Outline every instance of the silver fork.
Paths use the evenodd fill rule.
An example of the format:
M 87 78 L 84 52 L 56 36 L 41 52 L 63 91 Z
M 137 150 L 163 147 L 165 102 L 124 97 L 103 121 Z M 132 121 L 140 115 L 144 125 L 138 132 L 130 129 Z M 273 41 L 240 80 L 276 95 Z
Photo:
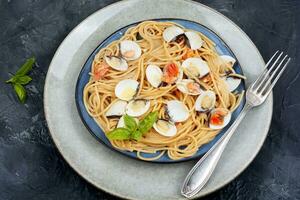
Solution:
M 283 52 L 277 51 L 271 58 L 266 65 L 262 73 L 249 87 L 246 92 L 246 102 L 244 107 L 238 117 L 226 132 L 210 150 L 198 161 L 188 174 L 183 183 L 181 190 L 181 194 L 186 197 L 190 198 L 197 194 L 205 185 L 209 179 L 213 172 L 228 142 L 236 129 L 249 110 L 254 107 L 261 105 L 266 99 L 272 90 L 278 80 L 284 71 L 291 59 L 286 54 L 282 59 Z

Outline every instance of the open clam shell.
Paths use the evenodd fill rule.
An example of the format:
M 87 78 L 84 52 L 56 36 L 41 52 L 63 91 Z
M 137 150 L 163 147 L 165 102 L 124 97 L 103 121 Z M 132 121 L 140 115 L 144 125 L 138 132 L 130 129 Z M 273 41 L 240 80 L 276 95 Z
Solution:
M 198 33 L 191 31 L 189 31 L 184 33 L 187 39 L 188 39 L 187 42 L 188 45 L 192 50 L 196 50 L 201 48 L 203 44 L 203 41 L 199 34 L 196 34 Z
M 194 81 L 195 80 L 189 79 L 183 79 L 181 80 L 176 82 L 177 89 L 183 93 L 185 94 L 194 95 L 199 95 L 201 92 L 202 91 L 199 84 Z
M 184 30 L 177 26 L 171 26 L 167 28 L 166 28 L 163 33 L 163 39 L 167 42 L 172 42 L 170 41 L 174 40 L 180 35 L 184 34 Z
M 181 122 L 186 121 L 189 117 L 189 111 L 187 107 L 183 102 L 176 100 L 171 100 L 167 102 L 167 113 L 170 118 L 173 122 Z
M 217 108 L 213 110 L 212 110 L 210 114 L 209 122 L 209 126 L 211 129 L 215 129 L 215 130 L 224 128 L 230 122 L 231 118 L 231 112 L 226 109 L 222 108 Z
M 121 116 L 125 114 L 125 110 L 127 105 L 127 102 L 122 100 L 117 100 L 117 101 L 110 105 L 109 109 L 106 111 L 105 116 L 109 117 L 114 116 Z
M 140 47 L 136 42 L 129 40 L 125 40 L 120 42 L 120 49 L 122 57 L 129 61 L 131 60 L 135 60 L 139 58 L 141 56 L 142 52 L 141 48 Z
M 232 92 L 236 90 L 239 86 L 241 82 L 241 78 L 232 76 L 227 76 L 225 77 L 224 78 L 224 79 L 228 86 L 229 91 Z
M 167 120 L 161 119 L 158 120 L 153 124 L 153 128 L 161 135 L 167 137 L 171 137 L 176 135 L 177 131 L 177 129 L 174 123 Z
M 201 112 L 206 112 L 214 108 L 216 101 L 216 96 L 214 92 L 209 90 L 201 93 L 197 98 L 195 104 L 195 110 Z
M 128 103 L 126 107 L 126 111 L 125 111 L 127 115 L 134 117 L 138 117 L 144 114 L 149 110 L 150 106 L 150 101 L 148 100 L 139 99 L 137 100 L 133 100 Z
M 155 65 L 148 65 L 146 69 L 146 77 L 151 86 L 155 87 L 156 88 L 160 86 L 162 82 L 163 74 L 163 73 L 159 66 Z
M 193 77 L 201 78 L 208 74 L 210 71 L 210 70 L 206 62 L 200 58 L 192 57 L 194 58 L 189 58 L 185 60 L 182 64 L 182 68 L 184 69 L 184 73 L 190 78 L 195 78 Z
M 115 90 L 115 95 L 120 99 L 126 101 L 130 101 L 136 95 L 139 85 L 139 84 L 136 80 L 130 79 L 125 79 L 123 80 L 122 80 L 116 85 Z
M 233 67 L 236 62 L 236 59 L 228 55 L 221 55 L 220 57 L 226 66 L 231 67 Z
M 125 59 L 115 56 L 105 56 L 104 58 L 106 63 L 112 68 L 119 71 L 126 71 L 128 69 L 128 65 Z

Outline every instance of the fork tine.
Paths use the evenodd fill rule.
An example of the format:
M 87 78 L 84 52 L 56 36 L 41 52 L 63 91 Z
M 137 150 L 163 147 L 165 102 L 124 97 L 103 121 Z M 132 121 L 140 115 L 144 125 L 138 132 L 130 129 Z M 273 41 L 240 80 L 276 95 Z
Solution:
M 283 63 L 288 56 L 289 55 L 285 55 L 285 56 L 281 61 L 277 61 L 280 62 L 275 68 L 273 71 L 273 65 L 268 71 L 268 75 L 261 84 L 261 87 L 259 91 L 257 91 L 260 95 L 264 93 L 265 89 L 271 84 L 272 84 L 272 80 L 276 74 L 277 72 L 281 67 Z
M 258 84 L 256 89 L 253 89 L 257 92 L 262 88 L 269 76 L 271 72 L 278 62 L 281 57 L 283 53 L 284 52 L 281 52 L 270 68 L 265 72 L 260 80 L 259 82 L 258 80 Z
M 269 95 L 269 93 L 270 93 L 277 82 L 286 68 L 289 63 L 291 59 L 292 58 L 288 58 L 288 59 L 284 65 L 281 69 L 277 76 L 276 76 L 274 80 L 271 84 L 271 85 L 266 84 L 265 86 L 264 88 L 265 91 L 261 90 L 263 91 L 262 93 L 264 97 L 265 95 L 265 97 Z M 275 71 L 273 75 L 272 73 L 272 77 L 275 73 Z M 280 64 L 281 65 L 283 62 L 280 63 Z M 285 61 L 286 56 L 284 59 Z M 265 87 L 267 86 L 268 86 L 270 87 Z M 272 79 L 271 77 L 270 80 Z
M 265 66 L 265 67 L 261 74 L 260 75 L 250 87 L 254 88 L 256 85 L 261 79 L 265 74 L 267 72 L 268 68 L 267 68 L 273 59 L 277 54 L 279 51 L 278 49 L 269 60 Z
M 254 88 L 252 89 L 256 90 L 260 87 L 257 86 L 261 83 L 262 79 L 264 79 L 266 74 L 268 71 L 268 67 L 271 62 L 276 55 L 278 54 L 279 50 L 277 50 L 269 60 L 265 66 L 265 68 L 261 74 L 251 86 L 251 88 Z M 279 58 L 280 58 L 283 53 L 282 51 L 281 53 L 275 62 L 276 63 Z M 273 68 L 274 63 L 272 66 Z

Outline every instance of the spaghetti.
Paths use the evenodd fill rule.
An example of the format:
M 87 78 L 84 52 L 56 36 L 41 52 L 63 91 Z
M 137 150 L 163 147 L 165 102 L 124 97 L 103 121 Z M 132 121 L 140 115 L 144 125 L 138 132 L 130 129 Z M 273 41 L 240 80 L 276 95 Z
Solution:
M 223 61 L 213 47 L 216 45 L 208 38 L 200 32 L 195 32 L 200 36 L 203 41 L 202 47 L 196 50 L 192 50 L 185 37 L 178 37 L 174 40 L 167 42 L 163 39 L 163 32 L 169 27 L 174 26 L 179 27 L 185 31 L 190 31 L 176 23 L 170 22 L 146 21 L 133 27 L 129 28 L 123 36 L 118 40 L 114 41 L 97 53 L 94 59 L 91 70 L 91 77 L 84 89 L 84 104 L 90 116 L 92 116 L 105 133 L 114 130 L 118 123 L 120 117 L 107 117 L 105 114 L 118 99 L 115 93 L 115 87 L 121 80 L 130 79 L 136 80 L 139 84 L 135 99 L 145 99 L 150 101 L 150 108 L 146 113 L 136 118 L 141 119 L 148 114 L 154 111 L 158 111 L 158 118 L 163 119 L 169 119 L 166 109 L 166 103 L 171 100 L 177 100 L 183 103 L 188 108 L 189 114 L 188 119 L 182 122 L 175 123 L 177 130 L 177 134 L 169 138 L 160 134 L 153 128 L 149 131 L 139 140 L 110 140 L 111 144 L 117 149 L 136 152 L 138 158 L 145 160 L 154 160 L 159 159 L 162 155 L 167 154 L 170 159 L 176 160 L 189 157 L 195 154 L 202 145 L 208 143 L 218 134 L 220 130 L 213 129 L 208 125 L 210 118 L 209 112 L 197 112 L 194 107 L 198 95 L 190 95 L 179 91 L 175 83 L 171 84 L 164 83 L 157 87 L 153 87 L 146 78 L 146 68 L 150 65 L 156 65 L 163 69 L 168 64 L 173 63 L 180 67 L 183 61 L 192 57 L 200 58 L 207 63 L 210 73 L 202 78 L 192 77 L 195 82 L 200 85 L 201 89 L 214 92 L 216 96 L 216 100 L 214 108 L 223 108 L 232 113 L 240 103 L 244 93 L 231 92 L 225 78 L 228 74 L 231 78 L 245 78 L 235 73 L 231 65 Z M 131 60 L 127 60 L 128 68 L 126 71 L 118 71 L 108 66 L 105 60 L 105 56 L 118 56 L 121 54 L 120 41 L 128 40 L 136 42 L 141 48 L 141 56 L 137 59 Z M 150 158 L 143 157 L 143 153 L 156 153 L 160 152 L 157 156 Z M 187 78 L 188 72 L 184 71 L 184 77 Z

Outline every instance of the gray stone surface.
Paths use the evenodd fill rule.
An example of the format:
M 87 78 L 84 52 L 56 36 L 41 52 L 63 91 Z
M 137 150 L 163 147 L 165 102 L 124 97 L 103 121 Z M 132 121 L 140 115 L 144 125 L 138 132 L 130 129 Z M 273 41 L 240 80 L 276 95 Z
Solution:
M 62 158 L 56 149 L 49 135 L 43 111 L 43 89 L 45 78 L 49 64 L 57 48 L 67 34 L 81 21 L 95 11 L 115 1 L 108 0 L 104 1 L 90 0 L 0 0 L 0 7 L 0 101 L 0 200 L 18 199 L 117 199 L 93 187 L 75 173 Z M 300 17 L 300 0 L 268 0 L 264 1 L 256 0 L 249 1 L 237 0 L 207 0 L 201 2 L 219 11 L 231 19 L 245 31 L 257 46 L 266 61 L 276 49 L 281 49 L 287 52 L 294 58 L 286 73 L 274 91 L 274 113 L 271 128 L 267 139 L 262 149 L 252 164 L 236 179 L 225 187 L 203 199 L 300 199 L 300 138 L 299 134 L 300 122 L 298 115 L 300 108 L 300 86 L 299 71 L 300 55 L 299 51 Z M 27 87 L 29 96 L 25 105 L 20 105 L 11 87 L 3 83 L 9 76 L 9 72 L 15 72 L 24 61 L 24 59 L 33 55 L 37 57 L 37 66 L 31 73 L 33 80 Z

